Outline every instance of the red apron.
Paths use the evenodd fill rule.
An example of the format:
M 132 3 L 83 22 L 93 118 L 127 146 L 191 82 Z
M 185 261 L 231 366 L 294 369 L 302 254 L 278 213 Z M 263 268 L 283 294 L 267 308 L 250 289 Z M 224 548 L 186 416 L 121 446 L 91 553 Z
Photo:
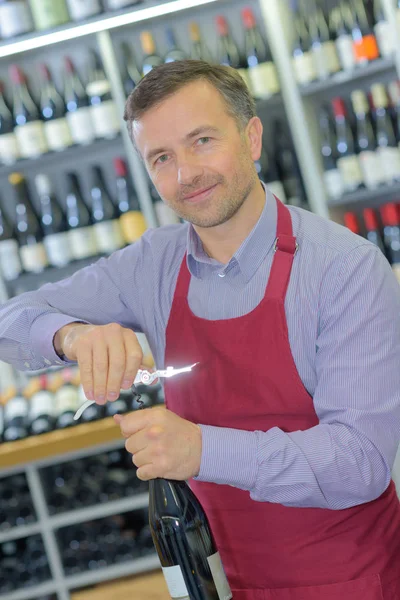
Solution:
M 392 481 L 381 497 L 369 503 L 343 510 L 286 507 L 279 504 L 253 501 L 248 492 L 230 486 L 191 480 L 190 485 L 202 504 L 208 516 L 235 600 L 400 600 L 400 504 Z M 297 371 L 290 349 L 284 303 L 295 251 L 290 211 L 277 199 L 278 212 L 277 231 L 278 244 L 264 298 L 252 312 L 238 318 L 212 321 L 196 317 L 190 310 L 187 299 L 190 281 L 185 256 L 180 269 L 166 333 L 165 365 L 180 366 L 200 362 L 189 378 L 167 379 L 165 386 L 166 407 L 186 419 L 198 423 L 250 431 L 267 431 L 273 427 L 279 427 L 285 432 L 306 430 L 319 424 L 312 398 L 306 390 Z

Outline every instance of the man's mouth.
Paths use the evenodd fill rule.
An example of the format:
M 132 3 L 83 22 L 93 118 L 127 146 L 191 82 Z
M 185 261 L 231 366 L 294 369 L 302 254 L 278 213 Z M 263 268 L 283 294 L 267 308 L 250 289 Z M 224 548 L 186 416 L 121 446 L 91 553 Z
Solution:
M 204 188 L 201 189 L 184 196 L 183 199 L 186 201 L 196 201 L 202 199 L 208 195 L 218 184 L 214 184 L 214 185 Z

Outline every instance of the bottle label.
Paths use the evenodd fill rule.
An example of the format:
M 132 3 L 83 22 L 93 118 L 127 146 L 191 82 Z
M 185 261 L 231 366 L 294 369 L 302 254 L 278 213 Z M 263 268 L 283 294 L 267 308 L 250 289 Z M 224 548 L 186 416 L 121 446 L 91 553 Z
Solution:
M 117 219 L 94 224 L 94 229 L 96 237 L 97 246 L 100 252 L 109 254 L 121 248 L 125 245 L 124 242 L 120 225 L 118 219 Z
M 25 398 L 21 396 L 16 396 L 7 402 L 5 406 L 4 412 L 4 416 L 5 422 L 8 422 L 15 418 L 20 417 L 26 417 L 28 413 L 28 404 Z
M 317 76 L 314 63 L 313 58 L 310 52 L 306 52 L 298 55 L 293 58 L 293 63 L 295 74 L 296 79 L 299 84 L 304 85 L 308 84 L 315 80 Z
M 337 199 L 341 198 L 345 190 L 344 187 L 341 173 L 340 173 L 339 169 L 332 169 L 323 173 L 325 188 L 330 199 Z
M 69 12 L 72 19 L 78 21 L 95 15 L 101 12 L 101 6 L 99 0 L 67 0 Z
M 84 227 L 74 230 L 70 230 L 68 233 L 72 256 L 76 259 L 86 258 L 98 254 L 95 236 L 92 226 Z
M 353 191 L 359 187 L 363 182 L 363 178 L 360 163 L 356 154 L 351 156 L 339 158 L 337 162 L 338 167 L 341 174 L 346 191 Z
M 52 28 L 69 21 L 68 11 L 64 0 L 30 0 L 30 5 L 34 19 L 36 28 L 40 30 Z
M 329 73 L 333 74 L 337 72 L 341 69 L 338 55 L 335 43 L 332 41 L 328 41 L 323 43 L 323 50 L 327 64 Z
M 83 107 L 73 112 L 68 112 L 66 117 L 70 130 L 72 138 L 74 143 L 82 145 L 91 144 L 95 138 L 95 134 L 92 122 L 91 107 Z
M 14 131 L 16 136 L 21 155 L 24 158 L 35 158 L 47 152 L 48 151 L 46 139 L 42 121 L 32 121 L 34 122 L 29 122 L 23 125 L 16 126 Z
M 248 70 L 253 94 L 255 98 L 267 98 L 274 94 L 278 93 L 281 90 L 276 68 L 273 62 L 266 62 L 254 66 Z
M 379 156 L 376 152 L 370 151 L 364 151 L 359 154 L 359 158 L 363 175 L 363 177 L 366 187 L 370 189 L 373 189 L 377 187 L 385 180 L 385 176 L 383 172 L 381 164 L 381 160 Z
M 233 597 L 224 569 L 220 556 L 219 552 L 218 552 L 207 558 L 217 592 L 219 600 L 231 600 Z
M 179 565 L 169 567 L 162 567 L 163 574 L 172 600 L 190 600 L 189 592 L 188 592 L 181 568 Z
M 52 416 L 54 412 L 55 403 L 53 395 L 49 392 L 44 390 L 35 394 L 32 398 L 30 404 L 30 419 L 31 421 L 42 415 L 47 415 Z
M 143 234 L 147 230 L 147 226 L 146 221 L 142 213 L 138 211 L 130 211 L 120 216 L 120 220 L 121 226 L 123 236 L 126 243 L 132 243 L 138 240 Z
M 41 243 L 34 244 L 21 246 L 20 250 L 21 260 L 24 270 L 28 272 L 40 272 L 48 265 L 48 261 L 46 251 L 44 245 Z
M 266 183 L 267 187 L 282 203 L 287 204 L 287 200 L 285 191 L 283 185 L 281 181 L 277 180 L 278 181 L 270 182 Z
M 64 232 L 60 233 L 47 235 L 44 239 L 44 244 L 50 265 L 61 267 L 68 264 L 71 260 L 70 243 L 68 233 Z
M 388 147 L 384 148 L 380 147 L 378 151 L 381 161 L 381 169 L 384 175 L 384 180 L 388 183 L 392 182 L 400 179 L 400 153 L 398 147 Z
M 117 109 L 114 100 L 109 100 L 93 106 L 91 107 L 91 111 L 95 133 L 96 137 L 103 138 L 111 138 L 116 136 L 120 130 L 120 127 Z
M 355 66 L 356 63 L 355 58 L 353 44 L 353 38 L 349 35 L 340 35 L 336 41 L 336 45 L 341 66 L 343 70 L 352 70 Z
M 0 135 L 0 163 L 8 165 L 12 164 L 16 161 L 19 156 L 19 151 L 16 137 L 13 132 L 8 134 Z
M 362 37 L 362 39 L 354 41 L 354 49 L 357 63 L 361 63 L 379 58 L 379 50 L 376 38 L 374 34 L 370 34 Z
M 10 281 L 16 279 L 22 270 L 19 253 L 18 243 L 14 240 L 5 240 L 0 242 L 0 271 L 5 280 Z
M 327 62 L 326 57 L 322 43 L 314 43 L 312 47 L 312 53 L 314 64 L 317 75 L 319 79 L 325 79 L 329 77 L 330 73 Z
M 50 121 L 44 123 L 44 127 L 47 141 L 49 149 L 56 151 L 61 151 L 73 144 L 68 124 L 65 118 L 61 118 Z
M 0 37 L 4 38 L 4 39 L 12 37 L 31 31 L 33 28 L 33 24 L 30 15 L 28 7 L 26 4 L 25 0 L 18 0 L 0 5 Z
M 252 88 L 251 80 L 249 74 L 248 69 L 240 68 L 241 69 L 237 69 L 238 74 L 242 77 L 243 80 L 246 84 L 248 88 L 251 92 L 253 91 Z
M 71 385 L 66 386 L 61 388 L 57 391 L 55 400 L 56 412 L 58 416 L 65 412 L 76 412 L 79 402 L 78 392 L 76 388 Z
M 383 57 L 390 57 L 395 52 L 396 48 L 396 41 L 393 29 L 388 21 L 384 20 L 377 23 L 374 29 L 378 44 L 380 52 Z

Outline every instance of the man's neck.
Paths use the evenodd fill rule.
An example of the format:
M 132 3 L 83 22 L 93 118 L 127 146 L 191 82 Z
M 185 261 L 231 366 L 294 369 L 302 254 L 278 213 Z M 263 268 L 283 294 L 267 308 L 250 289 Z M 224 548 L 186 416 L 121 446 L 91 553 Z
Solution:
M 213 258 L 222 264 L 227 264 L 231 259 L 251 232 L 259 219 L 264 208 L 265 202 L 265 189 L 260 185 L 256 185 L 236 214 L 227 222 L 216 227 L 208 228 L 202 228 L 197 226 L 193 226 L 202 243 L 204 250 L 209 257 Z

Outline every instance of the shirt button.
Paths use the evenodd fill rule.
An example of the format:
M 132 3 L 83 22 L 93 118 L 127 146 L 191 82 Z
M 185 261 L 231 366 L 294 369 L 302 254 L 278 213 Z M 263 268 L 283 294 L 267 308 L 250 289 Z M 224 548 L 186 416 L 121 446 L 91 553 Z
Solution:
M 26 368 L 30 368 L 30 363 L 29 362 L 25 362 L 24 365 Z
M 46 365 L 51 365 L 51 361 L 46 358 L 44 358 L 44 361 Z
M 218 276 L 222 278 L 226 276 L 226 273 L 224 272 L 220 273 L 218 273 Z

